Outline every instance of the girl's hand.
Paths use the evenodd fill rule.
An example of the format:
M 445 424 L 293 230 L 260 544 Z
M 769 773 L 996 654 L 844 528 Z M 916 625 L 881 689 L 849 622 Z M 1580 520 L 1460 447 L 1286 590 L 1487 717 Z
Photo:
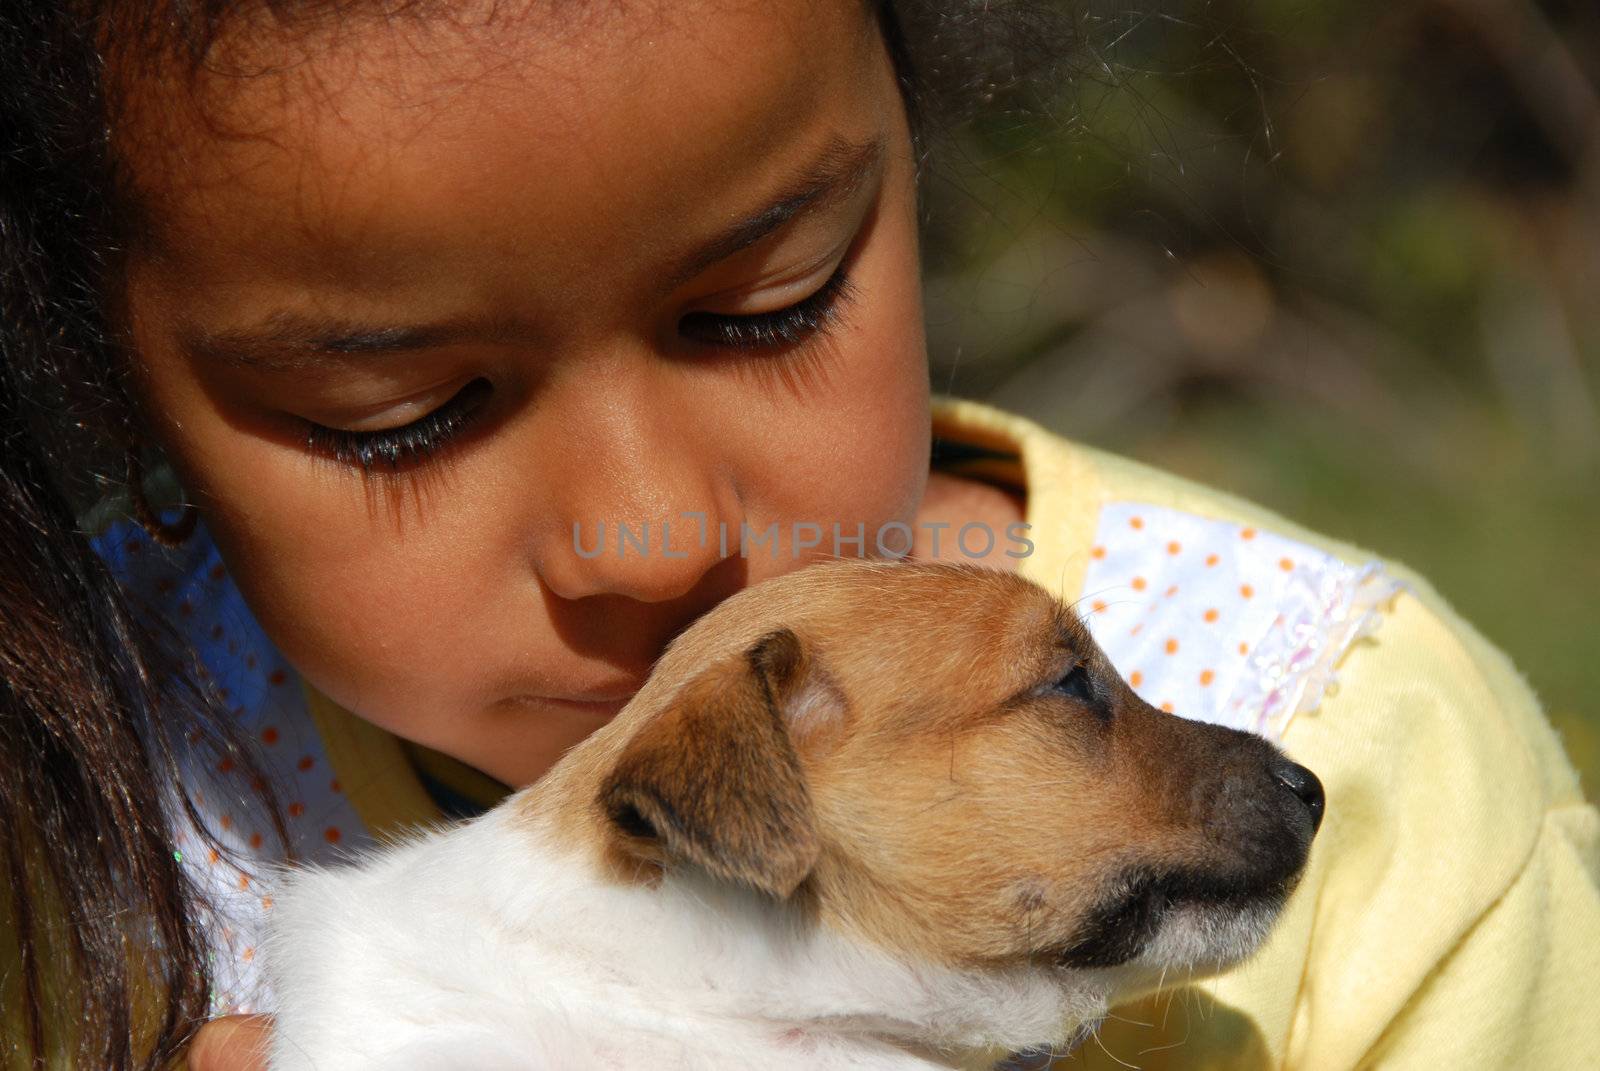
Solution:
M 233 1015 L 212 1020 L 202 1027 L 191 1044 L 186 1059 L 186 1071 L 268 1071 L 268 1052 L 272 1017 L 261 1015 Z

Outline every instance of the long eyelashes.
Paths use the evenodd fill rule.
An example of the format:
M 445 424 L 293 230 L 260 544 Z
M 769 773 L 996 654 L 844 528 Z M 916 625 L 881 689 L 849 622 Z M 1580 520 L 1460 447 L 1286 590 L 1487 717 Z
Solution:
M 316 454 L 369 471 L 375 468 L 398 470 L 427 459 L 468 424 L 492 392 L 490 382 L 481 378 L 471 382 L 441 406 L 415 421 L 399 427 L 374 431 L 352 431 L 311 424 L 306 439 L 307 448 Z
M 793 345 L 834 324 L 843 308 L 855 295 L 843 264 L 821 287 L 805 299 L 786 308 L 760 314 L 733 316 L 702 312 L 689 313 L 679 321 L 679 332 L 694 340 L 709 344 L 746 349 L 756 349 Z
M 373 431 L 353 431 L 309 423 L 305 444 L 311 453 L 364 470 L 397 471 L 425 462 L 464 430 L 476 417 L 494 389 L 487 379 L 476 379 L 431 413 L 403 426 Z M 843 264 L 817 291 L 791 306 L 765 313 L 735 316 L 703 312 L 688 313 L 679 322 L 679 332 L 691 340 L 709 345 L 754 351 L 792 347 L 836 326 L 845 307 L 856 295 Z

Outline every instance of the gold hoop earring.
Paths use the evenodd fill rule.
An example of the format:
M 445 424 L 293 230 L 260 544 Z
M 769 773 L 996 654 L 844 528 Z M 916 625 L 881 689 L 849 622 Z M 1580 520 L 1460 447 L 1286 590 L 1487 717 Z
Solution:
M 130 436 L 126 452 L 126 478 L 130 502 L 134 518 L 155 543 L 165 547 L 174 548 L 182 546 L 194 532 L 198 519 L 198 511 L 194 504 L 185 502 L 178 520 L 170 524 L 166 523 L 148 501 L 144 486 L 144 467 L 138 439 Z

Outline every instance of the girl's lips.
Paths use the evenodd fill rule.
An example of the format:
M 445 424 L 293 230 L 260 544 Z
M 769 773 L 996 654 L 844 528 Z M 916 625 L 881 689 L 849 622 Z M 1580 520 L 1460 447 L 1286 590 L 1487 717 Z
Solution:
M 546 702 L 580 713 L 609 720 L 617 715 L 627 704 L 627 700 L 621 699 L 596 701 L 567 699 L 551 699 Z
M 576 703 L 602 705 L 616 703 L 624 704 L 632 699 L 645 683 L 645 678 L 639 678 L 613 682 L 604 687 L 564 695 L 548 697 L 557 700 Z
M 632 698 L 634 692 L 604 694 L 592 697 L 568 697 L 522 694 L 510 696 L 499 703 L 505 706 L 556 706 L 589 712 L 613 714 L 621 710 Z

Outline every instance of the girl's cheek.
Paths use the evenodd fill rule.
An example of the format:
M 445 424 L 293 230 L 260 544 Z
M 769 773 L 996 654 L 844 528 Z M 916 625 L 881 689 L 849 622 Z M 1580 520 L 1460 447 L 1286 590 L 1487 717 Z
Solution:
M 904 188 L 880 220 L 875 255 L 879 258 L 866 282 L 873 288 L 875 300 L 860 313 L 855 357 L 867 371 L 844 387 L 837 441 L 851 444 L 840 452 L 838 472 L 867 475 L 883 508 L 880 513 L 884 520 L 910 521 L 916 512 L 927 478 L 930 443 L 929 383 L 913 204 L 915 200 L 908 176 L 901 177 Z
M 446 470 L 408 484 L 384 479 L 364 480 L 354 470 L 312 456 L 301 447 L 241 433 L 196 389 L 183 390 L 183 376 L 158 376 L 151 402 L 166 412 L 186 413 L 181 425 L 169 428 L 165 444 L 187 494 L 202 505 L 207 527 L 253 614 L 290 663 L 326 690 L 369 695 L 421 684 L 435 701 L 450 687 L 452 661 L 431 661 L 431 672 L 418 672 L 417 654 L 431 650 L 443 654 L 482 623 L 472 620 L 472 603 L 483 608 L 485 569 L 474 536 L 488 521 L 491 504 L 466 493 Z

